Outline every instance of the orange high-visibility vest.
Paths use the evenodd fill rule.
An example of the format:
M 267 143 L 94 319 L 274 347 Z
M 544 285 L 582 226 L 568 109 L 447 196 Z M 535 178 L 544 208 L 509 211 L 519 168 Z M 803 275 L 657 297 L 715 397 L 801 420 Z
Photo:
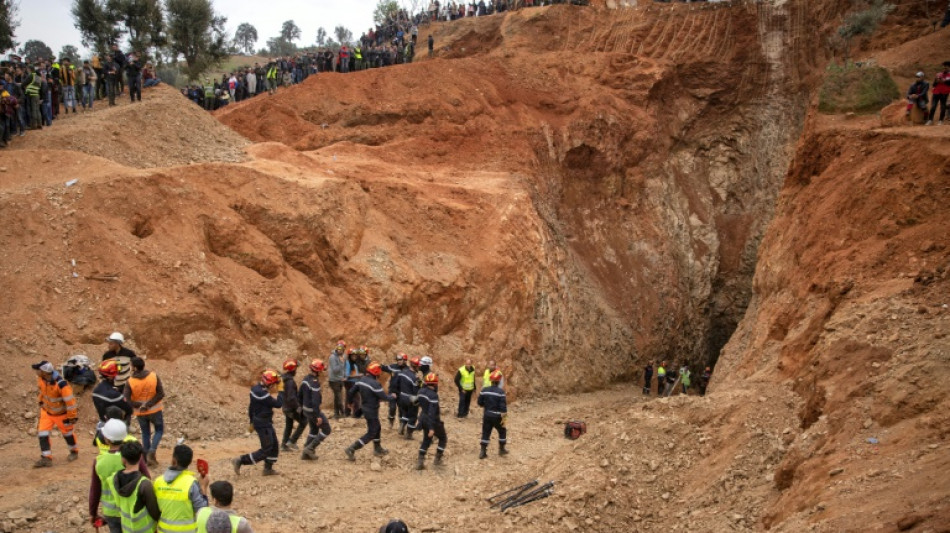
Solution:
M 77 417 L 77 404 L 70 385 L 66 380 L 56 374 L 54 382 L 50 383 L 40 377 L 37 378 L 38 382 L 39 394 L 38 400 L 44 411 L 53 416 L 57 416 L 68 415 L 68 419 Z
M 131 390 L 131 399 L 133 403 L 144 403 L 154 398 L 157 392 L 157 386 L 158 380 L 157 376 L 154 372 L 150 372 L 145 378 L 140 378 L 130 377 L 128 384 Z M 163 409 L 161 401 L 149 409 L 142 411 L 136 411 L 140 415 L 146 415 L 158 412 Z

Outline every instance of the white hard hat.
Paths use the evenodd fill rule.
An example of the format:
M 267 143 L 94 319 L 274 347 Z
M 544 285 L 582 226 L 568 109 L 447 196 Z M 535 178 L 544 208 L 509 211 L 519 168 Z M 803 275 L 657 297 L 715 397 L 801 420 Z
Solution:
M 108 341 L 116 342 L 120 344 L 124 343 L 125 340 L 123 335 L 119 332 L 114 332 L 107 338 L 107 342 Z
M 425 356 L 421 358 L 421 365 L 432 366 L 433 362 L 432 358 L 428 356 Z
M 920 71 L 916 73 L 916 77 L 921 78 L 925 77 L 925 73 L 922 71 Z
M 128 435 L 128 429 L 126 425 L 122 420 L 116 419 L 110 419 L 102 426 L 101 431 L 102 435 L 108 440 L 113 443 L 118 443 L 123 441 Z

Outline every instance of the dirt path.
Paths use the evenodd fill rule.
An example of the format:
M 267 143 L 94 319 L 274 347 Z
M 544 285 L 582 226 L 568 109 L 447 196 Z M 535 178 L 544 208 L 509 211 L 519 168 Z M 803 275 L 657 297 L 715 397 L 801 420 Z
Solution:
M 391 453 L 380 461 L 373 459 L 369 447 L 359 452 L 356 464 L 346 461 L 342 450 L 365 430 L 362 420 L 333 420 L 333 433 L 318 450 L 318 462 L 303 463 L 296 454 L 283 454 L 276 467 L 283 475 L 273 478 L 260 477 L 260 467 L 247 467 L 236 477 L 227 461 L 235 455 L 256 449 L 257 438 L 248 434 L 216 442 L 193 441 L 196 456 L 210 460 L 212 479 L 228 479 L 236 485 L 235 507 L 250 519 L 256 531 L 264 533 L 296 530 L 369 531 L 395 516 L 406 520 L 413 531 L 477 531 L 486 522 L 478 517 L 488 512 L 483 497 L 535 478 L 541 478 L 565 463 L 574 444 L 562 437 L 562 421 L 580 414 L 592 413 L 607 405 L 642 401 L 636 386 L 617 386 L 609 390 L 574 396 L 519 402 L 511 406 L 509 422 L 512 455 L 499 459 L 495 437 L 488 460 L 477 460 L 481 410 L 477 408 L 469 419 L 459 420 L 454 417 L 455 389 L 447 388 L 442 391 L 449 440 L 445 466 L 437 468 L 430 466 L 434 450 L 430 450 L 427 470 L 418 473 L 413 468 L 420 440 L 418 434 L 411 443 L 402 439 L 384 423 L 383 444 Z M 66 524 L 84 521 L 90 465 L 93 451 L 84 430 L 82 460 L 72 464 L 62 464 L 63 445 L 58 436 L 52 441 L 58 464 L 53 468 L 39 471 L 29 468 L 35 455 L 35 440 L 25 437 L 0 448 L 0 517 L 18 509 L 38 516 L 23 531 L 75 531 Z M 159 454 L 165 466 L 173 439 L 167 437 Z M 492 511 L 492 521 L 503 519 Z

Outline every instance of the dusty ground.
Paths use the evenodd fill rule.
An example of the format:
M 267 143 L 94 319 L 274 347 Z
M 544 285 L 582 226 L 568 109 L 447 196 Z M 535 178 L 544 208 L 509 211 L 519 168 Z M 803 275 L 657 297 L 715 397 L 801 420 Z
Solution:
M 511 531 L 948 531 L 950 500 L 947 401 L 949 244 L 946 240 L 950 127 L 914 128 L 890 119 L 897 104 L 872 117 L 819 116 L 808 110 L 827 57 L 816 34 L 832 31 L 845 6 L 831 1 L 658 6 L 621 12 L 558 7 L 432 26 L 442 51 L 434 61 L 347 76 L 320 75 L 299 86 L 208 115 L 165 88 L 145 92 L 145 102 L 66 118 L 0 154 L 0 214 L 8 223 L 0 233 L 0 308 L 5 351 L 0 382 L 0 531 L 81 531 L 91 447 L 84 435 L 83 461 L 35 473 L 32 361 L 83 352 L 97 358 L 105 335 L 118 328 L 164 379 L 169 396 L 164 461 L 175 438 L 185 436 L 212 465 L 213 474 L 236 481 L 239 507 L 260 531 L 373 529 L 390 517 L 403 516 L 416 531 L 476 531 L 486 523 Z M 510 379 L 512 456 L 477 461 L 478 421 L 450 418 L 448 466 L 419 473 L 411 470 L 416 445 L 383 435 L 393 454 L 376 465 L 365 451 L 355 466 L 342 460 L 342 449 L 363 430 L 357 421 L 339 421 L 315 465 L 284 456 L 281 479 L 263 479 L 253 470 L 235 480 L 225 461 L 256 446 L 243 432 L 247 386 L 259 370 L 291 357 L 323 356 L 339 336 L 388 360 L 395 351 L 433 355 L 444 380 L 465 356 L 499 359 Z M 726 340 L 710 396 L 646 401 L 633 382 L 650 357 L 710 362 Z M 904 5 L 885 26 L 897 30 L 861 46 L 899 79 L 918 61 L 933 62 L 949 31 L 930 33 Z M 557 481 L 555 496 L 504 516 L 486 511 L 482 497 L 533 478 Z M 574 443 L 562 438 L 562 423 L 570 417 L 587 420 L 590 433 Z M 80 425 L 87 432 L 95 415 L 84 397 Z M 450 385 L 442 399 L 455 404 Z

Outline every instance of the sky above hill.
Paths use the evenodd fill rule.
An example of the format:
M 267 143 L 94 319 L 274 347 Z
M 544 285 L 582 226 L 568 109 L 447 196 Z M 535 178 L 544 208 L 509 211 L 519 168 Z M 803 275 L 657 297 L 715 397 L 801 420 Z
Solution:
M 268 38 L 278 35 L 283 22 L 292 18 L 302 32 L 302 38 L 295 44 L 302 46 L 314 44 L 318 27 L 324 27 L 331 37 L 335 26 L 342 25 L 351 30 L 356 38 L 371 27 L 376 0 L 213 0 L 215 11 L 227 17 L 227 28 L 231 37 L 239 24 L 249 22 L 258 29 L 259 40 L 254 49 L 264 47 Z M 71 13 L 72 0 L 19 0 L 19 12 L 20 25 L 17 29 L 15 39 L 21 45 L 28 40 L 35 39 L 44 41 L 57 55 L 64 45 L 69 44 L 77 47 L 87 55 L 81 44 L 81 38 Z

